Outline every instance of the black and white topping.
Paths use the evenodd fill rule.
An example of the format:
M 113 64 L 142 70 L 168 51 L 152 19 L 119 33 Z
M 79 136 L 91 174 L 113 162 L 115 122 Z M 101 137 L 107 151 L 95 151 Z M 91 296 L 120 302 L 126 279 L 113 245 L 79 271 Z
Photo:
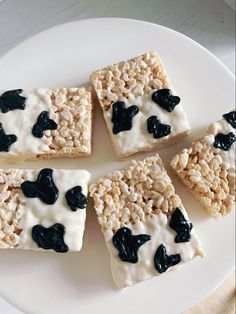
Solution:
M 51 96 L 52 94 L 52 90 L 45 88 L 31 88 L 31 89 L 7 91 L 0 92 L 0 121 L 2 124 L 6 134 L 14 134 L 17 138 L 16 143 L 10 147 L 9 151 L 0 153 L 0 159 L 15 162 L 23 161 L 27 158 L 35 157 L 38 154 L 46 153 L 51 150 L 52 136 L 43 136 L 46 130 L 56 130 L 58 119 L 58 113 L 53 109 Z
M 37 122 L 33 125 L 32 132 L 33 136 L 34 136 L 38 138 L 42 138 L 44 134 L 44 131 L 49 130 L 56 130 L 58 126 L 56 122 L 53 120 L 49 118 L 49 112 L 45 111 L 44 111 L 40 113 L 37 119 Z
M 53 170 L 48 168 L 43 168 L 39 173 L 37 180 L 34 182 L 29 181 L 25 181 L 21 184 L 21 188 L 23 193 L 26 197 L 33 198 L 38 198 L 43 202 L 51 205 L 55 203 L 58 197 L 59 192 L 57 187 L 53 179 Z
M 236 122 L 236 111 L 233 110 L 225 114 L 223 114 L 223 118 L 213 123 L 208 127 L 207 132 L 203 139 L 213 150 L 221 159 L 222 163 L 226 169 L 230 168 L 235 169 L 236 134 L 236 128 L 235 130 Z
M 174 111 L 175 107 L 180 103 L 180 97 L 172 95 L 172 93 L 170 89 L 161 89 L 154 92 L 153 92 L 152 96 L 152 100 L 158 105 L 168 112 L 170 112 Z
M 224 133 L 226 132 L 220 132 L 215 135 L 214 146 L 216 148 L 217 148 L 221 149 L 225 151 L 229 151 L 230 150 L 232 145 L 236 140 L 235 131 L 233 129 L 235 129 L 236 129 L 236 111 L 232 111 L 223 115 L 224 120 L 233 128 L 232 130 L 234 132 L 230 132 Z M 222 131 L 224 131 L 223 129 L 222 127 Z
M 204 256 L 204 252 L 201 246 L 201 244 L 193 228 L 188 242 L 175 242 L 177 232 L 170 227 L 170 221 L 166 214 L 160 213 L 145 218 L 144 221 L 137 221 L 133 224 L 129 223 L 117 231 L 118 235 L 118 242 L 117 239 L 117 234 L 112 236 L 110 231 L 105 232 L 106 243 L 112 256 L 112 261 L 111 266 L 113 277 L 118 287 L 124 287 L 129 286 L 141 281 L 146 280 L 163 272 L 171 270 L 173 265 L 184 264 L 198 255 Z M 143 235 L 149 238 L 144 244 L 138 247 L 137 253 L 133 254 L 132 244 L 128 241 L 132 241 L 134 233 L 136 236 Z M 184 220 L 175 217 L 173 218 L 177 220 L 176 225 L 181 226 L 178 235 L 181 236 L 181 240 L 185 240 L 189 237 L 182 234 L 183 231 L 181 222 Z M 183 209 L 179 209 L 186 218 L 188 213 Z M 135 263 L 130 262 L 130 260 L 127 256 L 131 256 L 131 260 L 135 260 Z M 114 246 L 114 236 L 116 241 Z M 188 221 L 188 218 L 183 219 Z
M 236 141 L 236 137 L 234 133 L 232 132 L 231 132 L 227 134 L 219 133 L 215 136 L 214 147 L 217 148 L 221 149 L 225 151 L 229 151 L 231 148 L 232 144 Z
M 10 90 L 3 93 L 0 97 L 0 109 L 2 113 L 6 113 L 11 110 L 19 109 L 24 110 L 26 105 L 26 98 L 21 95 L 21 93 L 24 91 L 21 89 L 18 89 L 14 90 Z
M 223 115 L 223 117 L 235 130 L 236 128 L 236 111 L 234 110 L 230 112 Z
M 47 250 L 51 249 L 57 252 L 64 253 L 68 252 L 68 246 L 66 245 L 64 241 L 64 236 L 66 231 L 65 226 L 59 223 L 55 223 L 55 224 L 47 228 L 41 225 L 35 225 L 32 229 L 32 236 L 33 240 L 37 243 L 38 247 Z
M 119 156 L 123 157 L 144 150 L 148 150 L 152 147 L 158 144 L 160 138 L 164 138 L 166 142 L 168 139 L 188 132 L 190 128 L 186 115 L 181 104 L 177 104 L 177 99 L 172 97 L 179 97 L 171 95 L 169 100 L 161 102 L 162 106 L 153 101 L 152 97 L 156 90 L 153 90 L 148 93 L 140 96 L 133 97 L 113 103 L 108 109 L 103 112 L 113 143 L 115 150 Z
M 137 106 L 133 105 L 127 108 L 125 108 L 125 103 L 120 101 L 112 104 L 112 114 L 113 130 L 112 130 L 114 134 L 118 134 L 120 132 L 124 131 L 128 131 L 132 129 L 133 122 L 132 121 L 134 116 L 139 113 L 139 109 Z
M 138 262 L 138 249 L 145 243 L 151 239 L 151 236 L 146 234 L 132 235 L 132 231 L 128 228 L 127 227 L 123 227 L 118 230 L 114 235 L 112 239 L 113 243 L 113 244 L 117 249 L 119 252 L 118 256 L 123 262 L 136 263 Z
M 165 247 L 162 243 L 158 248 L 154 256 L 154 265 L 156 269 L 159 273 L 161 273 L 165 272 L 168 268 L 173 266 L 181 262 L 181 258 L 180 254 L 170 255 L 168 255 Z
M 183 214 L 179 208 L 176 208 L 174 212 L 172 213 L 169 225 L 170 225 L 171 228 L 176 231 L 177 234 L 175 238 L 175 242 L 178 243 L 185 242 L 189 242 L 191 237 L 191 233 L 192 227 L 193 227 L 191 222 L 186 219 L 185 218 Z
M 8 152 L 10 149 L 12 144 L 16 142 L 17 140 L 17 136 L 13 134 L 6 134 L 3 128 L 2 123 L 0 123 L 0 152 Z
M 164 137 L 170 134 L 171 132 L 171 126 L 164 124 L 161 123 L 156 116 L 152 116 L 147 119 L 147 129 L 150 134 L 153 134 L 153 138 L 157 138 L 156 139 Z
M 87 200 L 86 196 L 82 193 L 82 189 L 81 186 L 75 186 L 67 191 L 65 195 L 68 206 L 70 207 L 72 211 L 76 211 L 76 210 L 85 208 L 87 204 Z
M 90 174 L 84 170 L 71 170 L 53 169 L 45 168 L 40 171 L 32 170 L 25 170 L 24 175 L 25 180 L 22 184 L 22 198 L 24 201 L 24 205 L 22 209 L 24 213 L 21 224 L 23 230 L 20 235 L 20 239 L 19 248 L 28 249 L 38 249 L 36 248 L 51 249 L 59 252 L 74 251 L 79 251 L 82 246 L 84 228 L 86 216 L 86 204 L 85 199 L 87 195 L 88 185 L 90 178 Z M 66 197 L 74 190 L 76 195 L 75 199 L 69 197 L 70 201 L 68 205 Z M 79 188 L 80 202 L 78 202 L 77 187 Z M 73 209 L 78 209 L 77 206 L 82 208 L 74 212 L 70 206 L 73 206 Z

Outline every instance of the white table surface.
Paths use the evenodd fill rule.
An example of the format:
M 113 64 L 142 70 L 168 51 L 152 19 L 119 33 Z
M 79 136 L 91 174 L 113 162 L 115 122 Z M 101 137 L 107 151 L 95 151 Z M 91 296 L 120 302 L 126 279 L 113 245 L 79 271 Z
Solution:
M 221 0 L 112 0 L 0 0 L 0 57 L 10 49 L 25 39 L 40 31 L 59 24 L 86 18 L 101 17 L 125 17 L 147 21 L 163 25 L 178 31 L 188 36 L 207 48 L 214 54 L 235 74 L 235 37 L 234 24 L 235 22 L 234 11 L 230 8 Z M 20 314 L 20 312 L 10 305 L 0 297 L 0 314 Z

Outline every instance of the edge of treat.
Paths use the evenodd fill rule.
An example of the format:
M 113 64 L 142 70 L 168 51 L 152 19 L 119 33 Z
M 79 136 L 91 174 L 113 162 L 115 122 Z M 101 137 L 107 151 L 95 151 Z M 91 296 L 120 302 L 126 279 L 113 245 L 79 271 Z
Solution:
M 117 149 L 113 143 L 113 142 L 111 139 L 112 146 L 117 158 L 120 160 L 126 159 L 128 157 L 134 155 L 141 154 L 145 152 L 155 152 L 157 149 L 158 151 L 171 146 L 181 141 L 186 137 L 187 137 L 191 129 L 188 129 L 188 130 L 182 133 L 180 133 L 170 139 L 161 138 L 158 142 L 151 147 L 150 148 L 142 149 L 142 151 L 138 150 L 138 148 L 136 152 L 134 152 L 126 154 L 121 154 Z
M 127 94 L 135 96 L 139 96 L 143 94 L 143 90 L 147 89 L 149 91 L 158 87 L 166 88 L 170 86 L 169 78 L 166 71 L 163 63 L 158 53 L 154 50 L 144 54 L 117 62 L 98 70 L 92 72 L 90 76 L 90 81 L 93 85 L 97 93 L 101 91 L 105 91 L 103 96 L 97 95 L 101 106 L 104 111 L 107 111 L 110 107 L 112 103 L 118 100 L 117 92 L 121 93 L 119 99 L 120 100 L 127 98 Z M 119 88 L 113 93 L 112 89 L 112 85 L 109 84 L 109 92 L 104 87 L 99 79 L 104 78 L 106 71 L 108 76 L 102 81 L 110 82 L 112 75 L 108 75 L 109 71 L 115 74 L 114 80 L 120 82 Z M 150 71 L 147 75 L 143 75 L 144 79 L 140 73 L 142 69 L 140 71 L 135 77 L 134 74 L 134 70 L 130 67 L 129 63 L 134 62 L 139 62 L 140 67 L 143 67 L 143 69 L 152 67 L 153 63 L 156 62 L 153 69 L 153 73 Z M 132 75 L 132 80 L 137 80 L 138 86 L 133 81 L 133 86 L 132 89 L 129 85 L 128 89 L 126 85 L 126 80 L 130 80 L 129 76 L 125 77 L 124 76 L 127 75 L 126 71 L 130 71 L 128 74 Z M 148 75 L 152 78 L 152 74 L 156 75 L 156 71 L 159 66 L 159 79 L 153 78 L 151 84 Z M 119 77 L 122 75 L 123 77 Z

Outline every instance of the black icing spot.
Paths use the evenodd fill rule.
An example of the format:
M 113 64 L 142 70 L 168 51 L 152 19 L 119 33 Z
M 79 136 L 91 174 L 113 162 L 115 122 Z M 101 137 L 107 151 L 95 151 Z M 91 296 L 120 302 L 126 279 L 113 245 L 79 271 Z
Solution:
M 127 227 L 123 227 L 117 231 L 114 235 L 112 239 L 113 244 L 118 250 L 120 259 L 125 262 L 136 263 L 138 262 L 138 250 L 143 244 L 151 239 L 150 235 L 143 234 L 137 235 L 132 235 L 132 231 L 128 228 Z
M 167 255 L 166 249 L 164 245 L 162 243 L 158 248 L 155 254 L 154 259 L 154 265 L 156 270 L 160 273 L 161 273 L 165 272 L 168 268 L 177 264 L 180 263 L 181 259 L 181 258 L 180 254 L 171 255 Z
M 161 123 L 160 120 L 158 120 L 156 116 L 152 116 L 147 119 L 147 129 L 150 134 L 153 134 L 153 138 L 160 138 L 169 135 L 171 132 L 171 126 L 164 124 Z
M 171 90 L 169 89 L 161 89 L 157 91 L 155 91 L 152 95 L 152 99 L 155 103 L 159 105 L 164 109 L 169 112 L 171 112 L 174 110 L 175 106 L 179 104 L 180 102 L 180 97 L 176 96 L 173 96 Z
M 49 113 L 46 111 L 44 111 L 40 113 L 37 119 L 37 121 L 34 125 L 32 129 L 32 133 L 35 137 L 40 138 L 44 137 L 43 136 L 43 132 L 47 130 L 53 130 L 57 129 L 58 126 L 56 122 L 49 118 Z
M 21 184 L 21 188 L 23 192 L 23 193 L 26 197 L 33 198 L 37 197 L 42 201 L 47 204 L 51 205 L 55 203 L 58 197 L 58 190 L 53 180 L 52 176 L 53 170 L 48 168 L 43 168 L 39 173 L 37 180 L 34 182 L 29 181 L 25 181 Z
M 82 189 L 81 186 L 75 186 L 67 191 L 65 196 L 68 205 L 71 209 L 72 211 L 76 211 L 77 209 L 81 209 L 85 208 L 87 204 L 87 200 L 86 196 L 82 193 Z
M 113 103 L 112 117 L 111 121 L 113 122 L 113 134 L 117 134 L 122 131 L 132 130 L 132 120 L 135 115 L 139 112 L 139 108 L 138 107 L 134 105 L 127 108 L 125 108 L 125 103 L 120 101 Z
M 176 234 L 175 241 L 176 243 L 185 242 L 189 242 L 191 237 L 190 232 L 191 234 L 192 227 L 193 227 L 191 222 L 187 220 L 186 220 L 184 216 L 179 208 L 176 208 L 171 217 L 170 222 L 169 224 L 172 229 L 176 231 L 177 235 Z
M 236 111 L 231 111 L 231 112 L 224 114 L 223 117 L 232 127 L 236 129 Z
M 214 146 L 216 148 L 223 149 L 225 151 L 229 151 L 232 145 L 236 140 L 235 134 L 231 132 L 227 134 L 218 133 L 215 137 Z
M 21 89 L 18 89 L 14 90 L 10 90 L 3 93 L 0 97 L 0 109 L 2 113 L 5 113 L 11 110 L 19 109 L 24 110 L 25 108 L 25 104 L 26 98 L 19 95 L 24 91 Z
M 2 123 L 0 123 L 0 152 L 9 152 L 10 148 L 13 143 L 17 141 L 17 136 L 13 134 L 6 135 L 4 130 L 2 126 Z
M 48 228 L 44 227 L 41 225 L 35 225 L 32 229 L 32 236 L 33 240 L 37 243 L 38 247 L 42 248 L 46 250 L 52 249 L 57 252 L 64 253 L 68 251 L 68 246 L 65 244 L 64 239 L 65 229 L 64 225 L 63 225 L 59 223 L 56 223 Z

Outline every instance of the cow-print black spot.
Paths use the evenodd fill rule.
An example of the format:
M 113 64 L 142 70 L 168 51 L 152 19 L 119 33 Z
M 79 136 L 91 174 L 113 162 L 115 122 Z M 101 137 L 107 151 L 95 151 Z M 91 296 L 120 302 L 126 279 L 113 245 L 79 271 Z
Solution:
M 165 110 L 169 112 L 171 112 L 174 110 L 175 106 L 179 104 L 180 102 L 180 97 L 176 96 L 173 96 L 171 90 L 169 89 L 162 89 L 155 91 L 152 95 L 152 100 L 157 104 L 163 108 Z
M 17 136 L 13 134 L 6 135 L 6 134 L 3 128 L 2 123 L 0 123 L 0 152 L 9 152 L 10 148 L 13 143 L 17 141 Z
M 47 204 L 51 205 L 55 203 L 57 199 L 59 194 L 58 189 L 55 184 L 52 176 L 53 170 L 48 168 L 43 168 L 39 173 L 37 180 L 34 182 L 29 181 L 25 181 L 21 184 L 21 188 L 23 192 L 23 193 L 26 197 L 33 198 L 37 197 L 42 201 Z
M 158 248 L 155 254 L 154 259 L 154 265 L 156 270 L 160 273 L 161 273 L 165 272 L 168 268 L 177 264 L 180 263 L 181 259 L 181 258 L 180 254 L 171 255 L 167 255 L 166 249 L 164 245 L 162 243 Z
M 150 134 L 153 134 L 153 138 L 161 138 L 170 134 L 171 132 L 171 126 L 164 124 L 161 123 L 160 120 L 158 120 L 156 116 L 152 116 L 147 119 L 147 129 Z
M 18 89 L 14 90 L 10 90 L 3 93 L 0 97 L 0 109 L 2 113 L 5 113 L 11 110 L 19 109 L 24 110 L 25 108 L 25 104 L 26 98 L 20 95 L 23 91 L 22 89 Z
M 35 137 L 40 138 L 42 138 L 45 130 L 53 130 L 57 129 L 58 126 L 56 122 L 53 120 L 49 118 L 49 113 L 46 111 L 44 111 L 40 113 L 37 119 L 37 121 L 34 125 L 32 129 L 32 133 Z
M 236 140 L 236 138 L 233 132 L 229 132 L 231 133 L 225 134 L 219 133 L 215 136 L 214 147 L 217 148 L 221 149 L 225 151 L 229 151 L 232 145 Z
M 136 263 L 138 262 L 138 250 L 143 244 L 151 239 L 150 235 L 143 234 L 137 235 L 132 235 L 132 231 L 128 228 L 126 227 L 122 227 L 115 233 L 112 239 L 113 244 L 117 249 L 119 251 L 119 255 L 118 255 L 121 260 L 125 262 Z
M 81 209 L 85 208 L 87 204 L 87 200 L 86 196 L 82 193 L 82 189 L 81 186 L 75 186 L 67 191 L 65 196 L 68 205 L 71 209 L 72 211 L 76 211 L 77 209 Z
M 119 132 L 131 130 L 132 128 L 132 120 L 135 115 L 139 112 L 139 108 L 135 105 L 125 108 L 125 103 L 120 101 L 113 103 L 112 115 L 113 129 L 113 134 L 118 134 Z
M 46 250 L 52 249 L 57 252 L 64 253 L 68 251 L 68 246 L 65 244 L 64 239 L 65 229 L 64 225 L 59 223 L 56 223 L 48 228 L 47 228 L 41 225 L 35 225 L 32 229 L 32 236 L 33 240 L 37 243 L 38 247 L 42 248 Z
M 176 208 L 171 217 L 170 222 L 169 224 L 172 229 L 176 231 L 177 235 L 176 234 L 175 241 L 176 243 L 185 242 L 189 242 L 191 237 L 190 232 L 191 234 L 192 227 L 193 227 L 191 222 L 187 220 L 186 220 L 184 216 L 179 208 Z
M 236 129 L 236 111 L 231 111 L 231 112 L 224 114 L 223 117 L 232 127 Z

